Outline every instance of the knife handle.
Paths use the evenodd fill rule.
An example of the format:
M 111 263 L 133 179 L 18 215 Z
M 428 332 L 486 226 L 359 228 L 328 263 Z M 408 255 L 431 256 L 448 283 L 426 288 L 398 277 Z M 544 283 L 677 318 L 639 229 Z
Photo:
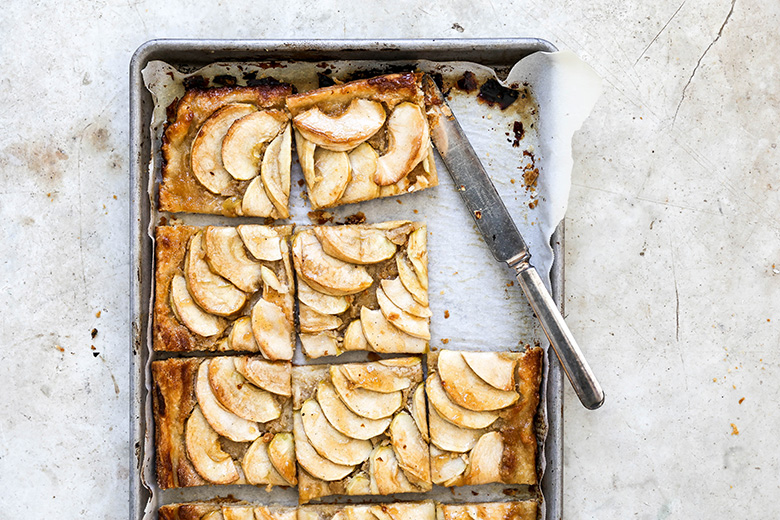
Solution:
M 544 331 L 577 395 L 584 406 L 591 410 L 599 408 L 604 402 L 604 393 L 565 322 L 559 310 L 544 284 L 536 269 L 525 261 L 513 266 L 517 273 L 517 279 L 540 322 Z

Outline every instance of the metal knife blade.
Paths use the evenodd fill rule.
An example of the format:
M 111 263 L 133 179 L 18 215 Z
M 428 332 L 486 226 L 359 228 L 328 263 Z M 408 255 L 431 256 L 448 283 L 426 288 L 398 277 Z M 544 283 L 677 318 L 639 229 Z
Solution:
M 599 408 L 604 403 L 604 394 L 570 331 L 537 271 L 530 263 L 530 254 L 526 244 L 498 193 L 457 120 L 431 77 L 426 75 L 423 79 L 423 87 L 431 130 L 431 136 L 459 192 L 484 239 L 496 260 L 506 263 L 515 270 L 516 277 L 544 330 L 582 404 L 589 409 Z

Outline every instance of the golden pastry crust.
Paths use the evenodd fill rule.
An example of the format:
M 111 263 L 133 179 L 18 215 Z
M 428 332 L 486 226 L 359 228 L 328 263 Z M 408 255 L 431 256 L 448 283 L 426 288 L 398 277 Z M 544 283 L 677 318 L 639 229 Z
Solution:
M 184 274 L 185 259 L 193 237 L 207 229 L 193 226 L 158 226 L 155 231 L 155 297 L 153 313 L 153 350 L 158 351 L 185 352 L 196 351 L 230 350 L 241 351 L 257 351 L 261 348 L 255 343 L 250 342 L 248 347 L 234 344 L 228 341 L 236 321 L 242 317 L 251 315 L 252 306 L 262 292 L 264 298 L 278 306 L 283 312 L 291 329 L 294 322 L 293 310 L 294 302 L 293 288 L 294 282 L 288 244 L 289 237 L 292 232 L 292 226 L 257 226 L 263 229 L 271 230 L 280 237 L 281 259 L 277 261 L 266 261 L 260 262 L 273 271 L 282 284 L 289 289 L 287 293 L 280 293 L 262 288 L 247 297 L 247 302 L 241 310 L 230 316 L 224 317 L 224 331 L 210 336 L 203 336 L 191 330 L 177 317 L 172 307 L 171 292 L 173 277 Z M 290 334 L 290 345 L 294 347 L 294 338 Z
M 190 163 L 191 147 L 200 128 L 209 117 L 221 108 L 234 103 L 243 103 L 253 105 L 259 109 L 284 109 L 286 96 L 293 94 L 293 86 L 284 84 L 250 87 L 240 86 L 189 90 L 179 102 L 165 129 L 162 147 L 163 158 L 162 179 L 159 189 L 159 206 L 162 211 L 219 214 L 229 216 L 240 216 L 240 195 L 246 188 L 247 182 L 235 182 L 229 195 L 225 196 L 212 193 L 201 184 L 193 174 Z
M 163 489 L 204 485 L 212 483 L 201 475 L 191 459 L 187 446 L 186 435 L 187 421 L 200 406 L 196 390 L 198 375 L 202 363 L 207 363 L 211 360 L 229 359 L 236 360 L 239 356 L 207 358 L 174 358 L 152 362 L 152 390 L 155 436 L 156 466 L 158 485 Z M 291 397 L 273 394 L 273 398 L 280 406 L 281 414 L 277 419 L 256 425 L 262 434 L 260 437 L 269 436 L 268 442 L 277 433 L 292 431 L 292 416 Z M 241 464 L 241 459 L 249 448 L 250 442 L 236 442 L 219 435 L 219 446 L 230 455 L 238 471 L 238 477 L 233 483 L 247 483 Z M 289 375 L 289 363 L 275 362 L 287 366 Z M 253 386 L 248 381 L 244 383 L 249 386 Z
M 294 428 L 298 461 L 299 501 L 305 503 L 317 498 L 333 495 L 383 495 L 396 493 L 429 491 L 432 487 L 430 479 L 426 418 L 422 382 L 422 364 L 420 358 L 410 357 L 366 363 L 352 363 L 341 365 L 313 365 L 293 367 L 293 390 Z M 347 462 L 343 457 L 357 457 Z M 334 475 L 331 471 L 342 472 Z
M 434 483 L 447 486 L 484 484 L 493 483 L 537 485 L 536 459 L 537 443 L 535 421 L 539 400 L 543 351 L 535 346 L 522 353 L 473 353 L 479 356 L 494 355 L 499 358 L 484 358 L 484 364 L 474 366 L 482 373 L 478 376 L 459 351 L 441 351 L 429 354 L 427 389 L 429 414 L 436 414 L 430 421 L 432 477 Z M 489 372 L 490 368 L 507 367 L 510 378 L 501 380 L 499 371 Z M 438 359 L 445 354 L 448 360 L 445 369 L 453 371 L 443 375 Z M 490 387 L 481 375 L 491 379 Z M 458 363 L 448 362 L 455 355 Z M 469 381 L 475 381 L 471 388 Z M 492 405 L 484 405 L 491 400 Z
M 298 507 L 298 520 L 330 520 L 340 513 L 348 518 L 361 518 L 372 517 L 393 520 L 436 520 L 436 509 L 433 501 L 427 500 L 419 502 L 401 502 L 358 505 L 306 505 Z
M 538 501 L 534 500 L 528 500 L 526 501 L 520 501 L 493 503 L 447 504 L 437 504 L 437 516 L 438 520 L 537 520 Z
M 255 505 L 242 502 L 231 502 L 211 501 L 209 502 L 175 503 L 161 506 L 158 511 L 158 520 L 233 520 L 237 518 L 244 518 L 248 512 L 250 518 L 266 520 L 296 520 L 296 508 L 292 507 Z

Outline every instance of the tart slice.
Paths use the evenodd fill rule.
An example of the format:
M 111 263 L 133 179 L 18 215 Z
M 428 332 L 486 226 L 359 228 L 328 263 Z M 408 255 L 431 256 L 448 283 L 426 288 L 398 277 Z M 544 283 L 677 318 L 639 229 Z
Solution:
M 420 502 L 402 502 L 353 505 L 340 504 L 336 505 L 306 505 L 298 508 L 298 520 L 436 520 L 436 508 L 432 501 L 427 500 Z
M 158 520 L 296 520 L 297 516 L 296 508 L 292 507 L 259 505 L 242 502 L 228 502 L 211 501 L 207 502 L 174 503 L 161 506 L 158 512 Z
M 260 486 L 292 486 L 297 483 L 292 426 L 291 383 L 291 366 L 289 362 L 272 362 L 257 356 L 219 356 L 206 359 L 196 358 L 158 360 L 152 363 L 153 392 L 157 480 L 161 489 L 217 484 L 252 484 Z
M 446 487 L 495 483 L 532 485 L 537 483 L 536 453 L 537 447 L 535 420 L 539 399 L 543 350 L 535 346 L 523 352 L 474 352 L 443 350 L 429 355 L 426 393 L 428 404 L 431 465 L 432 482 Z
M 289 115 L 285 109 L 285 97 L 293 92 L 292 86 L 282 83 L 252 87 L 240 86 L 188 90 L 179 102 L 165 129 L 162 148 L 163 157 L 162 180 L 159 189 L 159 208 L 164 211 L 278 218 L 288 218 L 292 132 Z
M 429 491 L 431 486 L 427 424 L 421 360 L 415 356 L 363 363 L 297 366 L 293 368 L 293 418 L 299 481 L 299 501 L 305 503 L 317 498 L 333 495 L 379 495 Z
M 383 353 L 404 353 L 421 354 L 427 352 L 430 338 L 430 310 L 428 304 L 428 278 L 426 228 L 424 224 L 405 221 L 368 225 L 299 227 L 292 241 L 293 259 L 298 281 L 297 292 L 299 312 L 300 336 L 304 353 L 311 358 L 338 354 L 351 349 Z
M 437 519 L 442 520 L 536 520 L 539 503 L 535 500 L 483 503 L 449 504 L 437 503 Z
M 223 350 L 257 352 L 272 360 L 291 360 L 294 349 L 294 282 L 288 244 L 292 226 L 240 225 L 236 227 L 159 226 L 156 230 L 156 259 L 153 349 L 159 351 Z
M 322 88 L 287 98 L 287 107 L 292 116 L 297 150 L 307 187 L 309 199 L 315 209 L 335 206 L 412 192 L 438 185 L 424 97 L 421 87 L 421 74 L 393 74 Z

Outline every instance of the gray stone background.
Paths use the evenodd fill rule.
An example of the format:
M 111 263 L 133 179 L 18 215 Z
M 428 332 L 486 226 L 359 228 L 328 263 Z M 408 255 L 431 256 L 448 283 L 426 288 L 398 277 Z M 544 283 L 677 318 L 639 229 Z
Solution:
M 607 392 L 607 404 L 597 412 L 584 411 L 567 388 L 565 414 L 565 518 L 640 519 L 777 516 L 780 467 L 776 437 L 780 424 L 777 402 L 780 362 L 780 178 L 778 171 L 780 4 L 770 0 L 664 0 L 648 2 L 546 0 L 418 2 L 246 1 L 195 3 L 172 1 L 13 2 L 4 3 L 0 19 L 0 297 L 0 517 L 126 519 L 129 470 L 128 427 L 129 386 L 128 263 L 128 64 L 134 50 L 146 40 L 163 37 L 224 38 L 290 38 L 541 37 L 578 54 L 604 78 L 604 94 L 574 141 L 573 185 L 567 218 L 566 303 L 568 318 Z

